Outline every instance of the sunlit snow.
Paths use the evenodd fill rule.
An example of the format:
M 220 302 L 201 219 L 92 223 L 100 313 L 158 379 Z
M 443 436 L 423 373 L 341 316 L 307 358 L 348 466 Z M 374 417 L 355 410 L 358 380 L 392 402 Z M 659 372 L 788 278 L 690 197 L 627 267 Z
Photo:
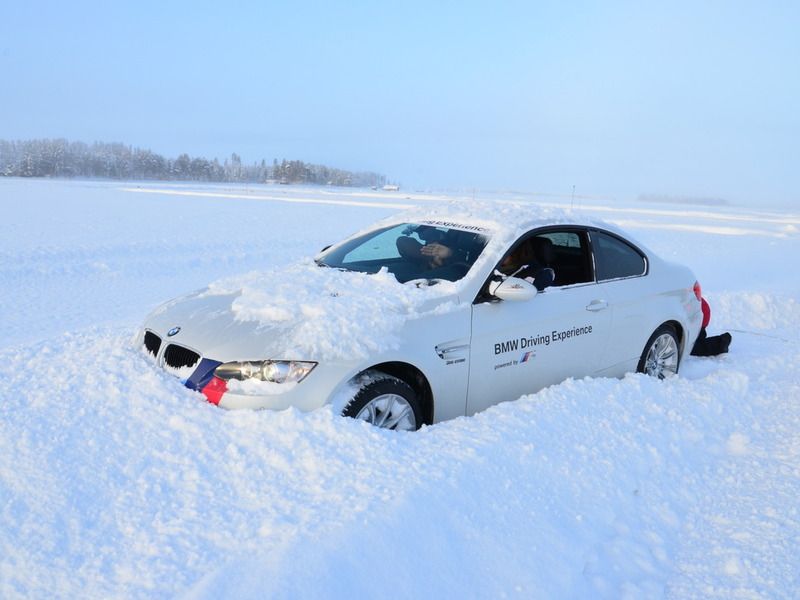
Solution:
M 642 376 L 568 381 L 533 395 L 411 434 L 385 432 L 330 411 L 221 411 L 159 369 L 129 341 L 146 314 L 166 300 L 222 280 L 252 288 L 239 307 L 243 317 L 319 310 L 312 297 L 291 302 L 291 285 L 267 299 L 255 272 L 273 272 L 314 256 L 321 248 L 409 206 L 423 213 L 444 202 L 471 200 L 472 195 L 264 186 L 74 182 L 0 179 L 0 380 L 0 597 L 383 598 L 563 598 L 791 598 L 800 588 L 800 282 L 793 269 L 800 252 L 800 215 L 731 205 L 716 209 L 596 200 L 574 208 L 623 226 L 663 258 L 691 266 L 712 308 L 711 334 L 732 331 L 734 344 L 724 357 L 686 359 L 677 378 L 661 382 Z M 478 200 L 508 201 L 570 206 L 547 198 L 499 193 Z M 326 339 L 319 330 L 321 349 L 344 342 L 369 353 L 360 339 Z M 414 289 L 396 299 L 399 311 L 415 311 Z

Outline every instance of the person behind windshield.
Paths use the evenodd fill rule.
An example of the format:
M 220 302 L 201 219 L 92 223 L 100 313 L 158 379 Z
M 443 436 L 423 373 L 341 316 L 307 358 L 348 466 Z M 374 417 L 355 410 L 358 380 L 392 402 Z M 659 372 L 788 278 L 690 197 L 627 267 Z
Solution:
M 396 243 L 398 251 L 403 257 L 426 266 L 429 270 L 439 268 L 448 264 L 454 255 L 453 249 L 441 242 L 445 234 L 436 228 L 419 226 L 416 232 L 424 244 L 409 236 L 404 236 L 397 239 Z

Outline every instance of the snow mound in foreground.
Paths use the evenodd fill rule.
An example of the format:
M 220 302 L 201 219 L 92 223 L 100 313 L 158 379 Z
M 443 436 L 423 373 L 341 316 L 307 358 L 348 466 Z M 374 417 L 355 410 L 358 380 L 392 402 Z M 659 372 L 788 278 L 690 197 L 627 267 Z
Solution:
M 707 366 L 693 378 L 659 382 L 634 374 L 622 380 L 592 379 L 566 382 L 520 400 L 410 434 L 384 432 L 357 421 L 334 418 L 330 412 L 224 412 L 208 404 L 125 345 L 129 332 L 97 332 L 0 352 L 4 393 L 0 416 L 0 596 L 162 597 L 185 593 L 195 597 L 385 597 L 388 588 L 396 597 L 494 597 L 510 594 L 552 597 L 691 596 L 711 585 L 721 598 L 739 592 L 773 597 L 797 589 L 800 564 L 794 545 L 800 530 L 796 468 L 800 366 L 783 342 L 756 336 L 740 336 L 732 354 L 718 359 L 687 359 L 687 364 Z

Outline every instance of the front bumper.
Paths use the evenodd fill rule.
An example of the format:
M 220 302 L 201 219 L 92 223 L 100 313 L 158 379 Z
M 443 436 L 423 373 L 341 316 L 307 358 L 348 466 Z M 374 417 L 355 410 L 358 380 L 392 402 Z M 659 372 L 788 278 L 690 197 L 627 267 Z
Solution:
M 226 382 L 214 375 L 214 371 L 223 362 L 206 357 L 196 349 L 169 342 L 162 333 L 148 328 L 141 331 L 137 337 L 137 346 L 144 349 L 157 366 L 180 379 L 185 386 L 204 395 L 208 402 L 226 409 L 261 409 L 282 410 L 292 407 L 302 411 L 311 411 L 323 406 L 340 383 L 346 369 L 343 365 L 329 364 L 319 364 L 299 383 L 286 385 L 285 391 L 261 395 L 241 394 L 228 390 Z M 199 357 L 195 365 L 191 370 L 187 368 L 180 369 L 168 364 L 167 348 L 171 345 L 180 347 Z M 160 338 L 158 347 L 150 346 L 145 343 L 145 336 L 148 332 Z

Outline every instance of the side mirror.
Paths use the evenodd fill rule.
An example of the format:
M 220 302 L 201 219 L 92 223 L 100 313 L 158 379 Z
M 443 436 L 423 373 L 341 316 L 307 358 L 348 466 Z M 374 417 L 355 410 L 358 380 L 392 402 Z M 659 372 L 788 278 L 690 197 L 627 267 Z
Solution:
M 492 282 L 489 287 L 489 293 L 494 296 L 503 300 L 514 301 L 527 301 L 536 296 L 537 290 L 535 286 L 527 281 L 516 277 L 509 277 L 499 282 Z

